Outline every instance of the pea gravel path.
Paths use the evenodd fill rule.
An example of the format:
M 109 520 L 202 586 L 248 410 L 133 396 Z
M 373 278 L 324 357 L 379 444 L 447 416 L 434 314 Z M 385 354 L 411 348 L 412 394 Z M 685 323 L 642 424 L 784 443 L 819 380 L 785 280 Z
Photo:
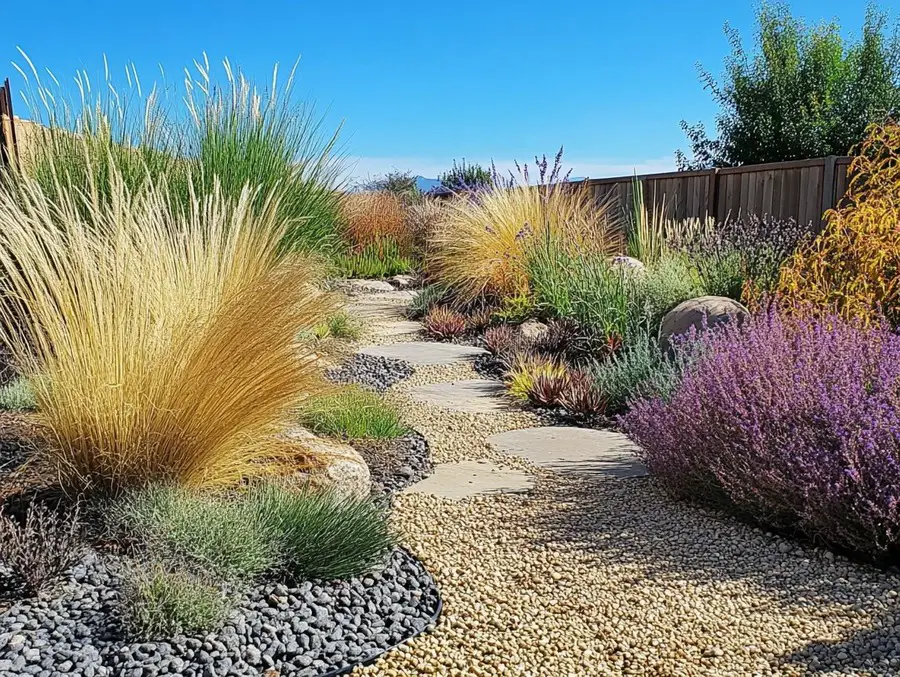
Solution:
M 898 577 L 756 530 L 729 517 L 669 500 L 648 477 L 620 479 L 601 475 L 561 475 L 490 447 L 484 440 L 500 432 L 541 425 L 534 414 L 515 410 L 481 413 L 450 411 L 412 399 L 409 393 L 420 385 L 479 378 L 468 363 L 419 367 L 415 375 L 391 388 L 387 395 L 401 406 L 408 422 L 428 438 L 435 464 L 483 460 L 534 475 L 533 491 L 451 500 L 424 493 L 404 493 L 395 497 L 394 518 L 408 546 L 427 566 L 440 585 L 445 609 L 436 629 L 354 674 L 393 676 L 420 675 L 500 675 L 553 676 L 610 675 L 685 676 L 818 675 L 900 675 L 900 603 Z

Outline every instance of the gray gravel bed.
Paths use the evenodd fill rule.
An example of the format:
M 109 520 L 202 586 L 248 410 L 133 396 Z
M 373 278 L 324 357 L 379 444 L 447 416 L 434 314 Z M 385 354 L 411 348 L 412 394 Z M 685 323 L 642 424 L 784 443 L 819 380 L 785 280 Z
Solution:
M 383 392 L 392 386 L 412 376 L 415 372 L 415 368 L 406 361 L 362 354 L 356 354 L 342 364 L 331 368 L 326 371 L 326 377 L 334 382 L 340 383 L 357 384 L 370 388 L 378 392 Z
M 375 489 L 385 492 L 396 492 L 429 476 L 434 469 L 430 458 L 428 442 L 425 437 L 416 431 L 411 432 L 395 440 L 385 443 L 371 442 L 357 442 L 353 444 L 367 462 Z
M 118 561 L 91 553 L 72 571 L 68 581 L 58 587 L 50 596 L 18 601 L 0 615 L 0 677 L 27 675 L 58 677 L 64 675 L 142 677 L 169 675 L 196 677 L 259 675 L 270 668 L 285 676 L 311 677 L 364 662 L 429 627 L 439 607 L 439 594 L 431 576 L 417 560 L 403 550 L 395 550 L 384 569 L 346 581 L 328 582 L 304 582 L 293 586 L 265 583 L 240 596 L 236 607 L 220 629 L 209 634 L 173 637 L 167 641 L 128 642 L 117 614 L 120 586 Z

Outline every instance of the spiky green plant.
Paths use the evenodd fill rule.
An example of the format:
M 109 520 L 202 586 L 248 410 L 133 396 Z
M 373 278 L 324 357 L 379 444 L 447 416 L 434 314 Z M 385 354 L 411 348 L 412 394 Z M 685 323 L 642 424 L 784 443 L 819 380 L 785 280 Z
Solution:
M 397 409 L 377 394 L 358 387 L 350 386 L 339 390 L 335 393 L 318 396 L 305 401 L 300 411 L 300 421 L 302 425 L 317 433 L 333 437 L 339 437 L 354 440 L 383 440 L 394 439 L 404 434 L 409 430 L 401 422 Z

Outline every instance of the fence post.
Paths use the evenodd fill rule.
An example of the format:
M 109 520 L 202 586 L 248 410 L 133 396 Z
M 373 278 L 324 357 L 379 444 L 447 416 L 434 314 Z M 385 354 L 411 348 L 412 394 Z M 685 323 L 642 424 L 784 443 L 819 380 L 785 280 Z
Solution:
M 707 216 L 717 220 L 719 192 L 718 187 L 718 177 L 719 171 L 717 167 L 713 169 L 709 170 L 710 181 L 707 204 Z
M 0 88 L 0 165 L 11 167 L 18 164 L 18 150 L 16 142 L 15 125 L 9 81 L 7 78 Z
M 824 223 L 822 216 L 824 212 L 835 207 L 835 171 L 837 156 L 829 155 L 824 160 L 824 164 L 822 194 L 821 208 L 818 220 L 818 228 L 820 231 Z

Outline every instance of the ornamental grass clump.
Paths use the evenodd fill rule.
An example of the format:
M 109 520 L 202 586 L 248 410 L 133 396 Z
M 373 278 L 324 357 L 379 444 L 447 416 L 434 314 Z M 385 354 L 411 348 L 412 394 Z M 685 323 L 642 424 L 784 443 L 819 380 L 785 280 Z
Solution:
M 623 246 L 619 223 L 606 203 L 598 204 L 588 186 L 572 184 L 558 178 L 556 169 L 547 176 L 545 163 L 537 163 L 541 171 L 540 184 L 535 186 L 516 182 L 495 184 L 482 190 L 453 198 L 446 207 L 443 220 L 434 234 L 428 269 L 438 279 L 455 290 L 460 301 L 467 302 L 483 295 L 496 298 L 520 295 L 528 293 L 527 253 L 530 243 L 551 236 L 565 243 L 567 251 L 618 253 Z
M 302 396 L 321 388 L 313 348 L 296 345 L 298 332 L 312 330 L 331 311 L 329 297 L 317 291 L 318 269 L 306 255 L 281 255 L 280 245 L 290 224 L 272 195 L 260 202 L 258 193 L 246 187 L 234 202 L 217 189 L 207 195 L 194 195 L 187 210 L 175 210 L 167 184 L 148 181 L 131 189 L 112 164 L 107 198 L 91 183 L 85 191 L 63 181 L 48 189 L 22 175 L 2 184 L 0 196 L 0 294 L 19 299 L 17 311 L 0 303 L 0 337 L 32 386 L 40 421 L 49 433 L 39 463 L 67 489 L 112 492 L 159 482 L 198 487 L 233 484 L 250 475 L 267 474 L 286 449 L 276 435 L 290 423 L 291 409 Z
M 812 539 L 878 557 L 896 558 L 900 549 L 900 337 L 882 325 L 866 328 L 835 315 L 817 319 L 791 317 L 772 307 L 742 326 L 728 325 L 704 335 L 702 349 L 669 399 L 652 398 L 635 401 L 622 423 L 642 448 L 649 468 L 674 495 L 731 506 L 763 524 L 802 532 Z
M 450 340 L 464 334 L 468 328 L 467 318 L 457 311 L 447 306 L 436 306 L 429 311 L 423 322 L 425 333 L 430 337 L 441 340 Z
M 389 240 L 397 244 L 400 250 L 408 254 L 412 249 L 414 238 L 406 219 L 404 206 L 398 195 L 385 191 L 369 191 L 357 193 L 350 193 L 344 199 L 341 210 L 344 239 L 353 252 Z
M 900 198 L 900 124 L 891 122 L 871 126 L 867 138 L 858 146 L 848 171 L 849 183 L 847 191 L 839 207 L 826 213 L 827 226 L 810 245 L 801 249 L 782 270 L 778 285 L 779 294 L 804 311 L 822 314 L 837 312 L 846 317 L 877 323 L 883 315 L 894 326 L 900 326 Z

